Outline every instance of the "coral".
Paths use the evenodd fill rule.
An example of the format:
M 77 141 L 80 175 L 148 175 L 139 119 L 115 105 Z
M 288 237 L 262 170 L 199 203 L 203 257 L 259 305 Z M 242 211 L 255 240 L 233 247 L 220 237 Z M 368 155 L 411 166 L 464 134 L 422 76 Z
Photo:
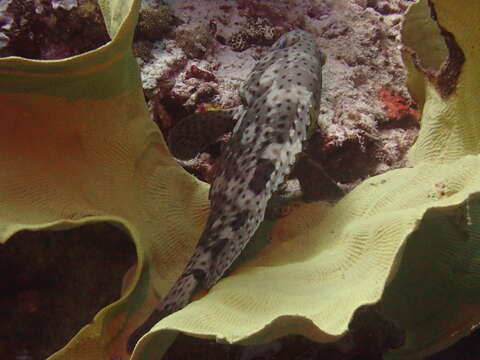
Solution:
M 397 94 L 391 89 L 388 87 L 384 87 L 379 90 L 379 95 L 381 100 L 384 105 L 387 118 L 379 124 L 381 127 L 385 127 L 390 123 L 389 127 L 399 127 L 398 123 L 401 122 L 405 125 L 401 126 L 405 128 L 412 127 L 419 127 L 419 122 L 420 114 L 415 105 L 411 100 Z M 395 121 L 397 124 L 390 124 Z
M 251 37 L 254 43 L 258 45 L 270 45 L 281 35 L 281 31 L 279 27 L 275 27 L 265 19 L 258 18 L 250 21 L 247 28 L 247 32 Z
M 14 21 L 12 13 L 8 12 L 8 8 L 12 0 L 5 0 L 0 2 L 0 57 L 2 53 L 2 49 L 8 45 L 10 38 L 3 32 L 6 30 L 10 30 L 12 25 Z
M 273 26 L 264 19 L 256 19 L 250 21 L 245 29 L 237 32 L 232 35 L 228 41 L 228 45 L 235 51 L 242 51 L 254 45 L 271 45 L 281 34 L 280 28 Z
M 265 223 L 258 237 L 254 253 L 207 294 L 203 293 L 187 308 L 166 318 L 138 343 L 132 359 L 161 357 L 179 331 L 224 342 L 240 342 L 244 345 L 263 343 L 291 334 L 300 334 L 318 342 L 333 342 L 345 333 L 357 307 L 381 300 L 380 306 L 407 334 L 406 346 L 387 356 L 396 359 L 422 357 L 446 347 L 478 326 L 480 301 L 478 261 L 480 170 L 478 113 L 478 31 L 479 3 L 468 1 L 430 0 L 437 11 L 437 20 L 466 55 L 460 71 L 449 77 L 451 92 L 442 93 L 430 79 L 437 74 L 422 74 L 408 56 L 404 58 L 410 71 L 409 80 L 422 108 L 422 127 L 417 141 L 407 156 L 411 166 L 368 178 L 333 207 L 322 203 L 296 204 L 288 215 L 275 224 Z M 189 258 L 208 213 L 208 187 L 186 173 L 171 158 L 157 127 L 150 121 L 130 47 L 138 1 L 128 0 L 108 25 L 115 40 L 88 55 L 52 62 L 0 59 L 0 84 L 2 113 L 0 151 L 3 167 L 0 182 L 0 242 L 8 242 L 13 234 L 26 229 L 39 231 L 79 226 L 87 222 L 112 221 L 129 234 L 137 246 L 138 266 L 121 300 L 105 308 L 51 359 L 124 359 L 126 336 L 149 312 L 174 281 Z M 326 107 L 325 117 L 336 120 L 324 127 L 338 132 L 336 143 L 340 146 L 362 129 L 350 127 L 349 121 L 376 127 L 369 115 L 385 113 L 383 107 L 371 110 L 371 103 L 362 103 L 366 97 L 379 99 L 378 88 L 363 88 L 363 97 L 352 91 L 353 83 L 341 57 L 329 56 L 330 66 L 325 73 L 326 106 L 339 101 L 342 105 Z M 366 34 L 366 29 L 357 29 L 371 52 L 361 57 L 380 61 L 359 83 L 368 82 L 380 65 L 395 73 L 378 84 L 400 81 L 394 66 L 383 62 L 390 35 Z M 356 96 L 357 107 L 346 105 L 332 87 L 334 70 L 342 80 L 340 89 L 350 101 Z M 319 36 L 319 43 L 331 43 L 345 51 L 351 44 L 341 32 L 329 42 Z M 354 13 L 370 19 L 380 14 L 369 8 Z M 434 41 L 413 43 L 413 50 L 431 46 Z M 431 15 L 419 15 L 416 30 Z M 320 27 L 324 32 L 335 20 Z M 107 5 L 121 2 L 102 0 Z
M 271 308 L 281 308 L 282 313 L 299 313 L 299 301 L 306 307 L 316 304 L 312 313 L 297 317 L 294 330 L 309 336 L 317 336 L 317 341 L 332 341 L 339 332 L 326 318 L 329 312 L 324 308 L 330 306 L 338 316 L 338 301 L 319 306 L 317 302 L 325 302 L 325 293 L 342 293 L 350 270 L 357 266 L 361 268 L 345 292 L 342 309 L 357 296 L 365 296 L 370 304 L 381 298 L 384 287 L 380 287 L 375 295 L 370 291 L 365 293 L 365 284 L 370 280 L 384 284 L 396 275 L 401 277 L 389 291 L 389 301 L 403 309 L 402 316 L 408 318 L 409 331 L 424 331 L 423 336 L 430 330 L 429 321 L 435 319 L 438 325 L 436 332 L 446 344 L 453 335 L 458 339 L 457 328 L 468 329 L 478 322 L 478 293 L 477 270 L 461 264 L 462 259 L 472 266 L 478 253 L 478 181 L 471 172 L 478 167 L 478 127 L 476 121 L 477 106 L 466 100 L 475 93 L 479 83 L 469 80 L 476 73 L 475 64 L 471 64 L 470 73 L 460 78 L 463 86 L 456 86 L 456 92 L 445 102 L 430 83 L 428 87 L 428 113 L 423 114 L 423 128 L 409 158 L 414 167 L 392 171 L 364 182 L 332 209 L 320 209 L 320 205 L 301 205 L 281 221 L 272 235 L 272 245 L 252 262 L 232 274 L 206 295 L 182 311 L 162 320 L 153 332 L 141 341 L 133 358 L 139 358 L 151 351 L 162 352 L 159 343 L 169 341 L 169 332 L 174 328 L 183 330 L 188 327 L 190 333 L 212 335 L 211 323 L 218 326 L 217 339 L 234 342 L 242 339 L 250 345 L 260 336 L 260 343 L 285 335 L 283 319 L 258 321 L 267 311 L 274 318 L 279 315 Z M 345 129 L 339 120 L 337 138 L 332 141 L 332 147 L 339 146 L 340 152 L 351 143 L 353 149 L 344 151 L 349 156 L 368 148 L 367 140 L 381 148 L 383 143 L 376 144 L 388 131 L 360 136 L 359 128 Z M 385 101 L 382 110 L 389 118 L 393 115 L 408 114 L 414 107 L 404 95 L 389 91 L 382 95 L 375 91 L 371 95 Z M 453 18 L 465 5 L 438 0 L 431 2 L 441 4 L 444 18 Z M 255 316 L 246 315 L 241 311 L 231 311 L 239 306 L 239 298 L 255 307 Z M 419 297 L 411 296 L 408 302 L 402 301 L 410 290 L 409 281 L 420 280 Z M 372 280 L 379 262 L 370 260 L 373 256 L 388 268 L 383 279 Z M 364 118 L 355 116 L 345 110 L 345 118 L 363 122 L 367 130 L 376 130 L 375 122 L 368 123 Z M 326 285 L 318 290 L 318 298 L 313 298 L 312 285 L 330 278 L 332 289 Z M 308 303 L 302 303 L 302 296 L 286 296 L 308 287 Z M 407 260 L 399 255 L 398 250 L 405 244 L 412 244 L 413 250 L 408 249 Z M 430 302 L 439 306 L 433 313 L 424 297 L 438 297 L 440 301 Z M 440 223 L 447 227 L 438 243 L 434 234 Z M 342 249 L 348 253 L 345 257 L 345 268 L 338 265 L 338 254 Z M 455 250 L 458 245 L 465 251 L 468 242 L 475 251 L 470 255 Z M 453 321 L 443 322 L 445 302 L 450 305 L 448 316 Z M 200 311 L 209 324 L 192 321 Z M 376 36 L 374 42 L 378 49 L 382 49 L 383 36 Z M 237 324 L 249 324 L 250 333 L 239 330 Z M 400 342 L 397 338 L 386 338 L 385 342 L 398 346 Z M 416 315 L 425 320 L 423 327 L 416 327 Z M 455 280 L 451 271 L 458 266 L 462 268 Z M 356 157 L 351 157 L 343 167 L 355 165 Z M 467 29 L 476 19 L 462 19 Z M 418 338 L 410 332 L 410 340 L 405 343 L 409 346 Z M 452 109 L 459 109 L 459 105 L 463 110 L 452 119 Z M 420 298 L 425 306 L 412 308 L 408 304 L 417 304 Z M 428 339 L 422 342 L 423 346 L 432 344 L 432 336 L 428 334 Z M 468 289 L 474 300 L 463 292 L 457 286 Z M 436 254 L 432 259 L 428 255 L 437 244 Z M 281 277 L 281 285 L 276 289 L 276 275 Z M 396 272 L 402 260 L 406 261 L 400 273 Z M 324 323 L 321 335 L 314 327 Z M 292 250 L 300 252 L 291 263 Z M 313 273 L 304 272 L 307 265 L 312 265 Z M 441 269 L 445 275 L 432 282 Z M 439 268 L 435 271 L 429 271 L 430 262 Z M 416 271 L 410 270 L 410 260 L 414 260 Z M 453 293 L 462 300 L 448 300 Z M 450 282 L 448 287 L 440 286 L 444 280 Z M 390 253 L 390 261 L 384 262 L 386 253 Z M 472 49 L 464 40 L 463 49 Z M 268 329 L 259 336 L 258 328 L 264 329 Z M 278 290 L 277 296 L 271 296 L 274 289 Z M 421 291 L 430 283 L 429 291 Z M 319 316 L 317 311 L 325 311 L 325 315 Z M 337 38 L 344 39 L 341 30 Z M 477 138 L 477 146 L 473 145 L 473 138 Z M 299 233 L 291 231 L 296 225 Z M 471 50 L 471 61 L 476 58 Z M 319 210 L 312 215 L 314 206 Z M 406 350 L 406 357 L 413 354 Z M 344 319 L 346 325 L 350 316 Z
M 233 34 L 228 41 L 228 45 L 235 51 L 242 51 L 246 49 L 251 46 L 252 42 L 252 38 L 249 33 L 244 30 L 243 30 Z
M 9 38 L 8 43 L 0 51 L 0 56 L 10 56 L 15 55 L 35 59 L 59 59 L 82 53 L 96 48 L 105 43 L 109 40 L 100 10 L 96 1 L 86 0 L 77 5 L 77 1 L 63 1 L 51 2 L 47 0 L 12 0 L 4 14 L 14 19 L 7 28 L 3 27 L 0 33 L 3 38 Z
M 56 9 L 60 7 L 66 10 L 70 10 L 73 8 L 78 6 L 78 4 L 77 0 L 52 0 L 51 2 L 53 10 L 54 9 Z
M 395 12 L 384 16 L 363 1 L 334 2 L 330 1 L 298 2 L 291 0 L 272 1 L 268 0 L 262 2 L 242 0 L 236 1 L 178 0 L 170 3 L 171 9 L 185 23 L 177 30 L 189 40 L 188 31 L 195 32 L 198 27 L 203 27 L 212 40 L 205 53 L 201 47 L 200 54 L 185 54 L 191 60 L 188 65 L 152 81 L 154 67 L 160 73 L 161 63 L 142 67 L 144 79 L 149 79 L 148 92 L 155 83 L 166 96 L 163 101 L 174 122 L 183 114 L 190 113 L 205 100 L 227 108 L 239 104 L 238 88 L 249 72 L 254 61 L 264 54 L 265 48 L 283 32 L 299 25 L 314 34 L 323 51 L 328 55 L 324 70 L 325 83 L 319 122 L 323 138 L 327 143 L 316 142 L 319 147 L 314 152 L 318 156 L 315 160 L 338 173 L 349 173 L 353 176 L 342 176 L 353 181 L 345 186 L 352 187 L 361 179 L 403 165 L 405 153 L 414 141 L 417 128 L 415 119 L 420 111 L 405 87 L 405 71 L 401 59 L 399 36 L 401 16 L 408 1 L 404 0 L 392 2 Z M 203 92 L 209 88 L 191 80 L 192 65 L 211 72 L 216 80 L 211 92 Z M 166 84 L 175 83 L 172 95 L 163 90 Z M 192 45 L 183 40 L 179 43 L 184 51 L 189 51 Z M 320 157 L 326 145 L 330 154 L 338 154 L 331 157 Z M 173 56 L 168 50 L 161 57 Z M 197 96 L 198 89 L 207 96 Z M 390 89 L 391 97 L 387 95 L 386 88 Z M 362 161 L 354 161 L 357 154 Z M 192 55 L 201 55 L 200 60 Z M 366 164 L 364 168 L 356 164 Z
M 345 184 L 354 183 L 359 179 L 367 177 L 375 168 L 378 160 L 375 156 L 378 145 L 374 139 L 367 137 L 363 133 L 355 134 L 346 134 L 340 139 L 341 133 L 336 136 L 316 136 L 312 140 L 309 153 L 312 158 L 319 159 L 329 176 L 338 182 Z
M 203 25 L 199 25 L 192 29 L 184 28 L 179 28 L 175 33 L 175 38 L 178 44 L 189 58 L 199 58 L 199 59 L 204 57 L 212 41 L 212 36 L 211 29 L 207 26 Z
M 389 15 L 397 13 L 405 12 L 407 4 L 403 3 L 399 2 L 400 3 L 392 3 L 391 1 L 381 0 L 366 0 L 365 6 L 373 8 L 374 10 L 383 15 Z
M 187 70 L 185 74 L 185 79 L 194 78 L 203 80 L 208 81 L 217 81 L 215 75 L 211 72 L 204 69 L 200 68 L 194 64 L 192 64 Z
M 272 0 L 260 1 L 238 0 L 238 7 L 241 14 L 248 18 L 255 19 L 260 18 L 275 26 L 287 28 L 287 24 L 291 24 L 295 23 L 298 27 L 303 21 L 300 19 L 304 16 L 300 13 L 303 11 L 295 8 L 299 7 L 293 1 L 287 0 Z
M 163 6 L 157 9 L 147 6 L 140 11 L 138 24 L 136 30 L 136 35 L 141 38 L 147 39 L 152 41 L 162 39 L 165 35 L 178 21 L 169 7 Z
M 144 40 L 138 40 L 133 43 L 133 50 L 135 57 L 142 59 L 144 62 L 148 62 L 153 59 L 153 55 L 152 52 L 154 44 L 150 41 Z

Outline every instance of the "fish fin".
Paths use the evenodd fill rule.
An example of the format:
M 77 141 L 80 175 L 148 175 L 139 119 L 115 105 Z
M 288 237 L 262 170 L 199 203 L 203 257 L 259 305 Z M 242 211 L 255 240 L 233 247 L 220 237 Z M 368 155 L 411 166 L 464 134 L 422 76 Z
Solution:
M 195 113 L 184 118 L 174 127 L 170 131 L 168 139 L 169 149 L 174 157 L 181 160 L 187 160 L 194 157 L 216 141 L 222 135 L 229 132 L 233 129 L 235 122 L 233 116 L 237 108 L 233 109 L 201 112 Z
M 156 310 L 163 313 L 170 314 L 179 310 L 186 306 L 189 302 L 197 288 L 199 284 L 202 277 L 201 275 L 196 275 L 197 271 L 194 270 L 181 276 L 176 282 L 159 305 Z M 198 274 L 202 273 L 198 270 Z

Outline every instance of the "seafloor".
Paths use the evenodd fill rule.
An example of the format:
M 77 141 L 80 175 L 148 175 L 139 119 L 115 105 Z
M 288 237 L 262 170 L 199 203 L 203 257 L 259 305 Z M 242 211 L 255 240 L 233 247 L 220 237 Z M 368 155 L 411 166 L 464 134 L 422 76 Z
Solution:
M 279 35 L 293 28 L 302 28 L 314 34 L 322 50 L 328 57 L 324 67 L 321 112 L 319 123 L 320 130 L 311 141 L 309 151 L 312 157 L 322 165 L 333 179 L 349 189 L 366 177 L 403 165 L 403 156 L 415 140 L 418 128 L 419 113 L 405 86 L 405 71 L 401 59 L 400 30 L 402 17 L 411 0 L 381 1 L 339 1 L 322 0 L 310 1 L 288 0 L 255 1 L 237 0 L 172 0 L 165 2 L 167 7 L 160 6 L 158 1 L 149 1 L 142 12 L 140 25 L 164 18 L 165 9 L 169 9 L 174 17 L 171 28 L 161 35 L 153 36 L 142 26 L 135 45 L 142 71 L 143 83 L 153 116 L 165 135 L 185 115 L 211 108 L 232 108 L 240 103 L 238 89 L 259 57 L 263 55 Z M 218 154 L 212 151 L 183 164 L 203 180 L 210 180 L 211 165 Z
M 165 135 L 184 117 L 197 111 L 234 107 L 240 103 L 238 89 L 257 60 L 282 33 L 295 28 L 302 28 L 314 34 L 327 59 L 324 74 L 319 130 L 312 140 L 309 154 L 326 169 L 327 173 L 347 191 L 367 177 L 398 167 L 405 166 L 404 155 L 415 140 L 419 125 L 419 112 L 406 87 L 401 55 L 400 27 L 403 15 L 412 0 L 261 0 L 145 0 L 137 29 L 134 47 L 142 73 L 145 94 L 153 118 Z M 0 248 L 0 359 L 34 360 L 43 359 L 60 348 L 102 308 L 120 296 L 122 276 L 135 260 L 134 248 L 124 234 L 110 226 L 96 225 L 63 232 L 21 233 Z M 0 56 L 14 55 L 37 59 L 57 59 L 75 55 L 95 48 L 109 40 L 95 0 L 0 0 Z M 163 359 L 235 359 L 242 360 L 265 359 L 381 359 L 384 350 L 401 344 L 401 334 L 376 315 L 375 308 L 360 310 L 351 324 L 351 332 L 342 344 L 320 345 L 299 337 L 284 338 L 265 346 L 248 348 L 224 345 L 180 335 Z M 206 152 L 181 164 L 202 180 L 212 181 L 215 162 L 219 155 L 220 144 L 229 138 L 227 133 Z M 474 334 L 431 359 L 478 359 L 478 332 Z

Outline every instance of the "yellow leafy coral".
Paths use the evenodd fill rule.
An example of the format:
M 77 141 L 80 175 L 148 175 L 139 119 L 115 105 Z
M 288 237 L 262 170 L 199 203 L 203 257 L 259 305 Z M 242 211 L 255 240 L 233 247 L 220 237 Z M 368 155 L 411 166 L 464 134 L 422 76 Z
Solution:
M 450 59 L 438 58 L 439 74 L 428 73 L 428 79 L 412 69 L 411 82 L 413 93 L 424 99 L 422 125 L 418 141 L 408 155 L 413 168 L 395 170 L 367 180 L 334 207 L 327 209 L 321 204 L 303 205 L 277 224 L 272 237 L 272 244 L 253 261 L 222 281 L 204 297 L 177 313 L 162 320 L 139 342 L 133 359 L 146 359 L 163 352 L 175 330 L 198 336 L 215 338 L 219 341 L 253 344 L 266 342 L 287 334 L 300 334 L 320 342 L 332 342 L 346 331 L 353 312 L 360 306 L 381 300 L 387 283 L 395 278 L 381 303 L 385 313 L 407 329 L 407 342 L 405 346 L 389 356 L 412 358 L 439 350 L 464 334 L 478 323 L 479 288 L 474 281 L 478 272 L 474 255 L 478 252 L 476 205 L 477 194 L 480 189 L 479 172 L 479 106 L 473 95 L 478 92 L 478 41 L 480 37 L 477 26 L 480 6 L 465 1 L 453 2 L 438 0 L 433 2 L 440 25 L 452 35 L 438 32 L 431 40 L 437 44 L 444 40 L 450 47 Z M 471 275 L 466 285 L 460 277 L 448 277 L 450 288 L 439 296 L 425 297 L 426 301 L 415 300 L 415 286 L 430 288 L 446 282 L 445 275 L 463 263 Z M 449 228 L 432 226 L 439 219 L 454 219 L 470 233 L 468 246 Z M 425 265 L 417 276 L 405 270 L 412 261 Z M 450 92 L 442 92 L 441 71 L 448 72 Z M 432 314 L 430 302 L 441 298 L 445 306 Z M 458 62 L 455 41 L 465 54 L 465 63 Z M 448 304 L 448 297 L 452 289 L 456 289 L 454 302 Z M 423 251 L 411 244 L 423 244 L 427 251 Z M 430 277 L 425 276 L 430 261 L 432 265 Z M 468 296 L 461 297 L 465 292 L 463 285 L 468 286 Z M 426 321 L 436 315 L 441 321 Z M 438 271 L 438 262 L 444 265 L 443 271 Z M 445 49 L 438 51 L 439 56 L 446 55 Z M 435 234 L 440 231 L 449 229 L 449 233 Z M 459 71 L 455 72 L 452 63 L 457 64 Z M 425 322 L 418 326 L 418 320 L 423 318 Z M 430 17 L 430 12 L 419 17 Z M 424 6 L 426 1 L 415 6 Z
M 359 306 L 380 301 L 385 313 L 407 330 L 407 344 L 389 356 L 412 358 L 443 348 L 479 323 L 478 270 L 478 193 L 480 189 L 479 126 L 478 116 L 480 104 L 474 98 L 479 89 L 479 32 L 480 2 L 432 0 L 440 25 L 452 35 L 465 57 L 449 95 L 439 92 L 439 83 L 423 78 L 410 61 L 412 91 L 422 102 L 422 128 L 417 142 L 408 156 L 413 168 L 398 169 L 367 180 L 333 207 L 321 203 L 301 204 L 274 226 L 270 245 L 211 289 L 207 295 L 158 323 L 137 345 L 132 359 L 160 358 L 179 331 L 220 341 L 254 344 L 266 342 L 287 334 L 300 334 L 320 342 L 333 342 L 346 331 L 353 313 Z M 130 50 L 140 0 L 101 0 L 100 4 L 112 42 L 94 51 L 61 61 L 31 61 L 18 58 L 0 59 L 0 159 L 3 167 L 0 182 L 0 242 L 21 230 L 74 226 L 91 221 L 113 222 L 129 232 L 137 247 L 139 262 L 131 285 L 122 299 L 104 309 L 51 359 L 128 359 L 125 349 L 126 339 L 178 276 L 193 250 L 208 211 L 207 188 L 185 172 L 172 161 L 160 133 L 148 116 L 140 85 L 137 66 Z M 447 283 L 449 288 L 421 302 L 418 288 L 430 284 L 432 291 Z M 432 307 L 431 301 L 443 299 L 443 307 Z

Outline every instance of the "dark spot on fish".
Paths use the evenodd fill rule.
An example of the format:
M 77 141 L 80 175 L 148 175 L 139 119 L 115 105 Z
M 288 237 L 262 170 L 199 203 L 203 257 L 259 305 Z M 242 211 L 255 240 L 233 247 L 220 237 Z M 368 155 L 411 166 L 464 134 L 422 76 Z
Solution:
M 237 214 L 236 213 L 235 220 L 230 223 L 230 225 L 233 231 L 237 231 L 246 223 L 248 215 L 249 215 L 249 211 L 245 210 L 241 212 Z
M 205 250 L 210 252 L 213 258 L 214 258 L 219 254 L 221 250 L 223 250 L 226 244 L 228 243 L 229 239 L 225 238 L 214 239 L 217 241 L 212 242 L 208 248 Z
M 200 269 L 193 269 L 191 272 L 191 273 L 195 278 L 198 282 L 203 283 L 205 279 L 206 275 L 204 270 Z M 182 292 L 182 296 L 184 293 L 185 292 Z
M 262 159 L 261 157 L 258 161 L 255 171 L 251 180 L 248 185 L 255 195 L 258 195 L 264 191 L 267 183 L 275 169 L 275 165 L 273 164 L 272 160 L 268 159 Z

